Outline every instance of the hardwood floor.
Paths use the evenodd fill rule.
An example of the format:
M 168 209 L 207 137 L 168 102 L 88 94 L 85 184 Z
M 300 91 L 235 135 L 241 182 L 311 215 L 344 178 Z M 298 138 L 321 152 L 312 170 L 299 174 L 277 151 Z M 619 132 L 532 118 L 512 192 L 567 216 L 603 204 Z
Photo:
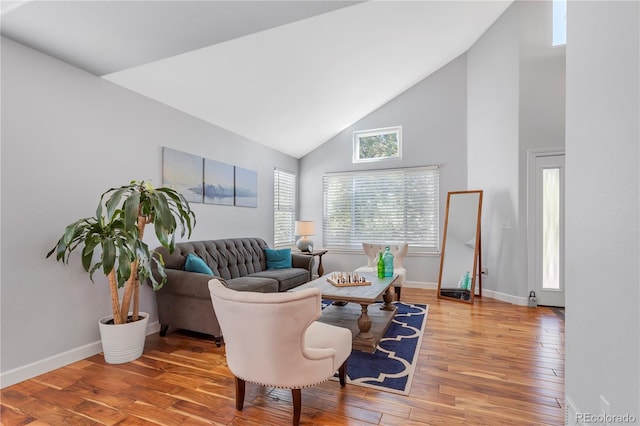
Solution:
M 403 288 L 402 300 L 430 304 L 427 322 L 410 396 L 405 396 L 349 385 L 342 389 L 334 380 L 302 391 L 302 425 L 560 425 L 564 423 L 564 320 L 550 308 L 533 309 L 512 305 L 487 298 L 477 299 L 474 306 L 436 299 L 434 290 Z M 134 362 L 121 365 L 107 365 L 100 354 L 4 389 L 1 393 L 1 425 L 279 425 L 290 425 L 292 416 L 291 394 L 288 390 L 270 389 L 247 383 L 244 411 L 235 410 L 234 381 L 225 364 L 224 347 L 217 348 L 212 340 L 171 330 L 164 339 L 156 335 L 148 336 L 143 357 Z

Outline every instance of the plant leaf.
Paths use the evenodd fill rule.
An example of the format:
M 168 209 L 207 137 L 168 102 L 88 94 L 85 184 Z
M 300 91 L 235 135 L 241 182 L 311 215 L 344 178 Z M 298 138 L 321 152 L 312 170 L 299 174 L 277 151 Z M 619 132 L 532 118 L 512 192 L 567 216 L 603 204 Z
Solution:
M 96 236 L 92 236 L 85 240 L 85 246 L 82 252 L 82 264 L 84 269 L 88 272 L 90 268 L 93 257 L 95 247 L 100 244 L 100 239 Z
M 132 227 L 137 227 L 137 220 L 139 212 L 140 204 L 140 199 L 141 197 L 140 192 L 134 190 L 130 196 L 126 199 L 124 203 L 125 221 L 125 225 L 128 230 Z
M 84 218 L 86 219 L 81 219 L 67 226 L 61 239 L 64 245 L 68 245 L 81 230 L 79 226 L 88 219 Z
M 155 190 L 162 192 L 171 199 L 177 212 L 178 213 L 173 215 L 180 220 L 181 228 L 181 236 L 184 237 L 186 229 L 189 238 L 191 235 L 192 229 L 195 225 L 196 222 L 195 215 L 183 195 L 170 188 L 158 188 Z
M 121 204 L 121 200 L 124 194 L 130 190 L 130 187 L 124 186 L 112 192 L 105 202 L 105 205 L 107 209 L 107 215 L 106 217 L 107 221 L 111 221 L 115 212 Z M 108 193 L 113 190 L 109 190 L 103 194 L 103 197 L 108 194 Z
M 157 280 L 154 274 L 150 274 L 148 278 L 152 285 L 153 290 L 155 291 L 161 288 L 166 283 L 167 277 L 166 272 L 164 266 L 164 261 L 162 256 L 159 252 L 154 251 L 151 257 L 150 261 L 156 265 L 157 272 L 161 279 L 160 281 Z
M 100 201 L 96 209 L 96 215 L 95 213 L 96 218 L 98 218 L 102 217 L 102 196 L 100 200 Z
M 114 267 L 115 263 L 116 253 L 115 243 L 114 242 L 113 237 L 107 237 L 102 243 L 102 247 L 103 253 L 102 255 L 103 271 L 105 275 L 108 275 Z
M 90 279 L 93 283 L 94 282 L 93 277 L 94 272 L 102 266 L 102 262 L 97 262 L 91 269 L 89 272 Z
M 119 245 L 118 268 L 118 275 L 120 275 L 118 281 L 122 280 L 124 283 L 128 280 L 131 274 L 131 262 L 133 259 L 128 255 L 128 250 L 123 246 L 121 241 L 116 244 Z

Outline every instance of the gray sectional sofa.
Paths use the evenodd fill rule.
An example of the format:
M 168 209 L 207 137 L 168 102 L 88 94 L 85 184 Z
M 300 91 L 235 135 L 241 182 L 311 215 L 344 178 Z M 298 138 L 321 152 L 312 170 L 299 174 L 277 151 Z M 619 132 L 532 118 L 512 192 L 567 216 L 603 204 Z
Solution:
M 259 292 L 279 292 L 288 290 L 311 280 L 314 262 L 312 256 L 296 253 L 291 254 L 291 268 L 275 269 L 268 269 L 265 248 L 269 248 L 266 242 L 259 238 L 239 238 L 176 243 L 174 252 L 170 254 L 164 246 L 155 249 L 164 258 L 167 281 L 161 289 L 156 292 L 159 321 L 161 328 L 160 335 L 164 337 L 169 327 L 193 331 L 213 336 L 219 346 L 222 340 L 220 327 L 211 303 L 208 282 L 213 276 L 202 273 L 184 271 L 188 254 L 194 254 L 203 260 L 217 278 L 221 279 L 227 286 L 235 290 Z

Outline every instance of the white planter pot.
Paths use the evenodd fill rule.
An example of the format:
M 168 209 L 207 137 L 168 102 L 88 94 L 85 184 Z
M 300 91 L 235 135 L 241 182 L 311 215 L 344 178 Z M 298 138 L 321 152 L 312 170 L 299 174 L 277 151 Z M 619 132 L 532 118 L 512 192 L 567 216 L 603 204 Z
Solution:
M 110 364 L 119 364 L 133 361 L 141 356 L 144 348 L 149 313 L 139 312 L 141 319 L 135 322 L 115 325 L 106 323 L 113 319 L 113 315 L 105 316 L 99 320 L 99 326 L 104 356 L 106 362 Z

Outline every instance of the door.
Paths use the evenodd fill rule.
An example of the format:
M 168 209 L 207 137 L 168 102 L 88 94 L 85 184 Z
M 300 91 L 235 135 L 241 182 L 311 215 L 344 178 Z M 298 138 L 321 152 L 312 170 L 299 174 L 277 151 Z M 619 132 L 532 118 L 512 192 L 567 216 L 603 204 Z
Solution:
M 564 195 L 565 159 L 563 151 L 540 151 L 530 153 L 529 164 L 530 173 L 529 188 L 529 215 L 531 228 L 528 233 L 529 239 L 530 288 L 535 291 L 538 305 L 564 307 L 565 301 L 564 262 Z

